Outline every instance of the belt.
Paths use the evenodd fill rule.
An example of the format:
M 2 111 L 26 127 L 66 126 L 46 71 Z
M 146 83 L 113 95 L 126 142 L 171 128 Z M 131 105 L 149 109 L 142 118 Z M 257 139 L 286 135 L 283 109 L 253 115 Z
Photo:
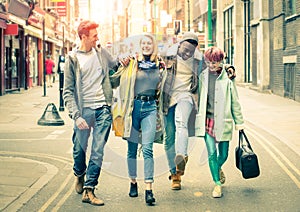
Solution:
M 154 101 L 155 99 L 155 97 L 153 96 L 149 96 L 141 95 L 139 96 L 135 96 L 134 99 L 144 101 Z

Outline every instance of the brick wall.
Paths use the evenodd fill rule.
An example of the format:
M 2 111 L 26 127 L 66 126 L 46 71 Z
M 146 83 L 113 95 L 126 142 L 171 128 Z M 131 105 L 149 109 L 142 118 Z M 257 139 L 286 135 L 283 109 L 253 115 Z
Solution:
M 300 16 L 292 17 L 287 17 L 284 15 L 276 18 L 270 22 L 270 27 L 271 49 L 270 47 L 271 54 L 271 58 L 270 83 L 270 87 L 273 93 L 280 96 L 284 96 L 284 69 L 283 58 L 291 56 L 297 56 L 297 62 L 295 66 L 295 79 L 294 77 L 295 94 L 294 96 L 295 100 L 300 102 L 300 31 L 299 33 L 300 25 Z M 287 0 L 273 0 L 273 11 L 270 11 L 271 17 L 278 15 L 283 11 L 284 13 L 284 2 Z M 296 14 L 300 14 L 300 1 L 296 1 Z

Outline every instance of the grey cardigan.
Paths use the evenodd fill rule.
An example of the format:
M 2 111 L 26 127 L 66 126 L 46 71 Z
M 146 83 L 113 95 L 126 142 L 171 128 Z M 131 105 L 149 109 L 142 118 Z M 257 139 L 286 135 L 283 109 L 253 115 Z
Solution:
M 82 97 L 81 76 L 79 62 L 77 58 L 77 49 L 72 50 L 66 58 L 65 67 L 64 78 L 64 82 L 63 97 L 65 105 L 69 112 L 69 116 L 73 119 L 76 113 L 82 114 Z M 112 86 L 109 74 L 109 71 L 117 66 L 117 62 L 105 49 L 101 48 L 102 49 L 95 49 L 97 53 L 98 58 L 104 69 L 105 76 L 102 82 L 102 86 L 105 98 L 105 104 L 110 105 L 112 104 L 113 93 Z

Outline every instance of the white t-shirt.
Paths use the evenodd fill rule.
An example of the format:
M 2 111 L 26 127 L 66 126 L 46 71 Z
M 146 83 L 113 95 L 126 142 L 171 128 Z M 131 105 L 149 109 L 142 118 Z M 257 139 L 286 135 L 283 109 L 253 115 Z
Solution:
M 193 64 L 194 58 L 192 57 L 187 60 L 184 61 L 180 56 L 177 56 L 177 68 L 176 75 L 171 95 L 170 106 L 170 107 L 176 104 L 179 100 L 190 101 L 192 105 L 193 103 L 192 96 L 190 92 L 191 86 L 191 81 L 193 70 Z
M 78 51 L 77 57 L 80 65 L 81 77 L 83 103 L 83 107 L 89 107 L 95 109 L 100 107 L 104 104 L 103 100 L 105 100 L 105 98 L 101 84 L 104 77 L 104 73 L 102 65 L 100 63 L 96 53 L 95 49 L 93 49 L 89 52 L 84 52 Z

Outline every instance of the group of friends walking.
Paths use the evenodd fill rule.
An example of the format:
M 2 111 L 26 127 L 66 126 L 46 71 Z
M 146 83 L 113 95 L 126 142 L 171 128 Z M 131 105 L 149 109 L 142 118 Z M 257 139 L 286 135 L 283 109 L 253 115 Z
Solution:
M 137 173 L 137 158 L 138 144 L 141 143 L 144 163 L 145 202 L 150 205 L 155 203 L 153 188 L 154 174 L 153 143 L 156 138 L 157 128 L 153 123 L 157 123 L 158 117 L 163 130 L 163 141 L 170 173 L 171 189 L 176 190 L 181 190 L 181 178 L 185 173 L 185 169 L 188 162 L 188 140 L 190 136 L 204 137 L 208 153 L 208 159 L 212 177 L 215 184 L 211 194 L 215 198 L 222 197 L 222 185 L 225 181 L 225 175 L 222 167 L 226 160 L 228 155 L 229 142 L 232 137 L 234 123 L 236 129 L 243 129 L 243 118 L 234 79 L 236 74 L 233 66 L 223 64 L 224 52 L 217 47 L 209 47 L 203 54 L 197 49 L 198 43 L 197 35 L 191 32 L 184 33 L 182 40 L 168 49 L 164 55 L 159 55 L 155 37 L 150 34 L 144 34 L 139 41 L 140 52 L 125 58 L 114 59 L 104 48 L 95 46 L 98 40 L 97 23 L 90 21 L 82 21 L 78 27 L 78 34 L 81 44 L 67 55 L 65 65 L 64 88 L 63 97 L 70 116 L 74 121 L 73 140 L 73 151 L 75 183 L 76 193 L 83 194 L 82 201 L 94 205 L 104 205 L 104 201 L 95 195 L 94 191 L 100 175 L 103 160 L 104 148 L 109 136 L 112 121 L 113 89 L 119 88 L 123 112 L 124 130 L 122 137 L 128 143 L 127 156 L 128 175 L 130 180 L 129 196 L 133 198 L 138 196 Z M 87 163 L 86 155 L 88 140 L 92 132 L 91 154 Z

